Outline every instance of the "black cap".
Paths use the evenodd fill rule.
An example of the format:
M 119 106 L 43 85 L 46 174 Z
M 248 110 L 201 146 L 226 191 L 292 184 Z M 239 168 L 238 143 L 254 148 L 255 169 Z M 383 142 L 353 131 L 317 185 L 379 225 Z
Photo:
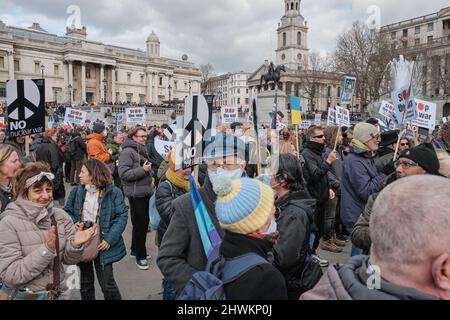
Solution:
M 380 136 L 381 136 L 381 139 L 380 146 L 384 147 L 392 144 L 397 143 L 398 139 L 398 135 L 397 131 L 393 130 L 390 131 L 382 132 Z
M 93 132 L 99 134 L 101 134 L 105 129 L 105 128 L 104 124 L 100 123 L 101 122 L 96 122 L 95 124 L 94 122 L 93 128 Z
M 233 122 L 230 126 L 231 130 L 232 130 L 234 131 L 236 127 L 240 127 L 244 125 L 243 124 L 239 122 Z
M 439 175 L 440 164 L 435 150 L 432 144 L 425 143 L 406 150 L 400 154 L 399 158 L 406 158 L 411 160 L 415 162 L 421 166 L 427 173 L 435 175 Z

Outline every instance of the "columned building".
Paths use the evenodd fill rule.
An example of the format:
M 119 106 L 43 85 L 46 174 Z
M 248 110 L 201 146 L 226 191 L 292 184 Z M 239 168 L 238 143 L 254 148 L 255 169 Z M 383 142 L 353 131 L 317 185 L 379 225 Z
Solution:
M 285 13 L 280 22 L 277 29 L 278 38 L 276 51 L 276 65 L 284 65 L 287 71 L 281 73 L 281 86 L 279 89 L 287 96 L 292 95 L 300 97 L 304 112 L 325 111 L 331 106 L 336 106 L 340 99 L 341 88 L 343 83 L 343 75 L 329 72 L 325 72 L 312 69 L 309 63 L 308 30 L 307 22 L 301 14 L 301 0 L 284 0 Z M 262 91 L 272 90 L 270 88 L 260 85 L 261 76 L 268 72 L 269 62 L 268 60 L 251 75 L 248 80 L 251 98 L 255 97 Z M 286 110 L 290 99 L 286 99 Z
M 0 100 L 5 100 L 5 88 L 7 79 L 33 79 L 44 78 L 46 83 L 46 101 L 50 102 L 78 104 L 82 103 L 99 104 L 103 102 L 117 102 L 150 103 L 155 105 L 166 104 L 170 101 L 183 101 L 187 95 L 200 94 L 201 72 L 185 55 L 179 60 L 165 58 L 160 56 L 160 41 L 153 31 L 146 40 L 146 51 L 131 49 L 87 40 L 86 26 L 81 29 L 67 27 L 65 36 L 60 36 L 46 32 L 37 22 L 28 28 L 7 26 L 0 20 Z

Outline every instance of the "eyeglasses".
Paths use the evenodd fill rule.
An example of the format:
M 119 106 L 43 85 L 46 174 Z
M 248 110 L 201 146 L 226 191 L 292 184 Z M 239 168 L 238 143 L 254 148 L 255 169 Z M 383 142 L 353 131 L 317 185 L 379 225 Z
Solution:
M 404 146 L 409 146 L 409 143 L 402 143 L 399 145 Z
M 419 166 L 420 165 L 414 162 L 409 162 L 396 160 L 394 163 L 395 168 L 399 168 L 397 167 L 402 166 L 403 169 L 407 169 L 413 167 Z
M 312 138 L 316 138 L 321 139 L 325 137 L 324 135 L 317 135 L 319 136 L 315 136 Z
M 149 136 L 147 135 L 138 135 L 135 137 L 140 138 L 146 138 Z

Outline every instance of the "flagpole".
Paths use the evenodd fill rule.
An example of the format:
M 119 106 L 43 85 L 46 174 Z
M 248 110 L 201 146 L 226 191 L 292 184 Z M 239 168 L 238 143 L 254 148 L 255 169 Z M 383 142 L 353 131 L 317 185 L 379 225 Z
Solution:
M 298 135 L 299 137 L 298 125 L 295 125 L 296 137 L 296 144 L 297 158 L 300 159 L 300 153 L 299 148 L 300 150 L 299 143 L 299 139 Z
M 30 150 L 30 142 L 28 134 L 26 137 L 25 135 L 25 148 L 26 156 L 29 156 Z
M 257 119 L 256 100 L 257 99 L 253 99 L 252 109 L 253 111 L 253 124 L 256 138 L 257 166 L 258 173 L 257 174 L 258 176 L 262 175 L 262 167 L 261 150 L 261 146 L 260 142 L 258 126 Z

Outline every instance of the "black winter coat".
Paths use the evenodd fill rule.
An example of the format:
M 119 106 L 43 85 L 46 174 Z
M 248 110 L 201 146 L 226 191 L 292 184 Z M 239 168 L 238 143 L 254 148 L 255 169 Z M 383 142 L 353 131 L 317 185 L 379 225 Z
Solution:
M 307 144 L 302 154 L 305 160 L 306 167 L 305 174 L 305 178 L 307 182 L 308 191 L 310 192 L 311 196 L 317 200 L 317 204 L 322 204 L 326 203 L 329 199 L 329 183 L 327 174 L 331 167 L 327 162 L 323 159 L 322 154 L 310 148 Z
M 74 151 L 70 154 L 70 158 L 72 161 L 76 161 L 83 160 L 85 157 L 87 153 L 86 152 L 86 144 L 85 142 L 78 133 L 73 133 L 71 138 L 68 143 L 69 147 L 73 142 Z
M 255 267 L 249 270 L 236 280 L 226 285 L 225 286 L 225 294 L 228 300 L 287 300 L 287 291 L 285 281 L 282 274 L 271 264 L 263 264 Z M 221 254 L 227 259 L 231 259 L 243 255 L 251 253 L 255 253 L 268 260 L 268 254 L 272 249 L 272 244 L 265 240 L 226 231 L 224 239 L 220 249 Z
M 161 218 L 157 232 L 158 244 L 160 244 L 165 233 L 168 227 L 173 214 L 173 209 L 172 202 L 177 198 L 185 193 L 184 189 L 177 187 L 163 176 L 156 192 L 156 208 Z
M 316 207 L 316 200 L 311 198 L 307 191 L 301 190 L 300 191 L 292 192 L 275 202 L 276 207 L 279 215 L 276 221 L 280 237 L 274 246 L 274 264 L 284 276 L 286 281 L 290 280 L 301 271 L 309 249 L 309 237 L 311 230 L 311 225 L 314 220 L 314 214 Z
M 63 166 L 64 160 L 63 154 L 59 147 L 53 142 L 47 139 L 44 139 L 41 144 L 37 147 L 36 154 L 36 160 L 44 162 L 50 165 L 52 172 L 56 172 L 59 168 Z

